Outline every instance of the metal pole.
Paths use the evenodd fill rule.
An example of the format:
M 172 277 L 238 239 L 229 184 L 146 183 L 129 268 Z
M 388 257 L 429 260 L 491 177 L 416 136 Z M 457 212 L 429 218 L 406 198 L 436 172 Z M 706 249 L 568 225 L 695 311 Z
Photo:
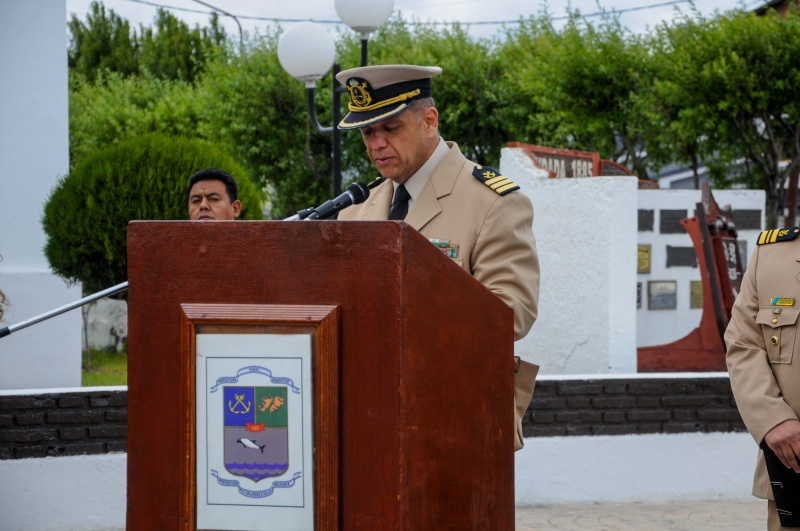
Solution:
M 362 34 L 361 43 L 361 62 L 360 66 L 367 66 L 368 48 L 368 33 L 366 38 Z
M 315 102 L 315 87 L 313 83 L 307 85 L 306 89 L 307 93 L 307 100 L 309 111 L 310 121 L 316 132 L 320 134 L 332 134 L 334 129 L 330 127 L 324 127 L 320 124 L 316 113 Z
M 60 307 L 22 322 L 0 329 L 0 338 L 11 334 L 11 333 L 56 316 L 94 301 L 126 290 L 128 289 L 128 282 L 122 283 L 69 304 Z
M 342 192 L 342 175 L 341 171 L 342 161 L 342 143 L 341 132 L 337 127 L 342 118 L 341 103 L 341 95 L 346 92 L 346 88 L 336 79 L 336 75 L 341 71 L 339 63 L 334 63 L 332 74 L 332 127 L 324 127 L 319 123 L 315 106 L 315 88 L 313 83 L 307 83 L 306 87 L 310 121 L 316 132 L 320 134 L 332 134 L 332 197 L 338 197 Z M 361 38 L 361 66 L 366 66 L 367 61 L 368 39 Z
M 347 90 L 337 81 L 336 76 L 340 71 L 340 65 L 336 62 L 333 66 L 332 80 L 333 106 L 332 114 L 333 118 L 332 159 L 332 163 L 333 197 L 338 197 L 342 192 L 342 180 L 341 169 L 342 155 L 341 134 L 338 125 L 341 120 L 341 93 Z

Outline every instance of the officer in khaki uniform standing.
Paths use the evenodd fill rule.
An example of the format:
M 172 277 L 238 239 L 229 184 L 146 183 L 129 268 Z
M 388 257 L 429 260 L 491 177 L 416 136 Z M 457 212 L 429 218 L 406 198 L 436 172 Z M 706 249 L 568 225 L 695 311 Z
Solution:
M 741 289 L 732 310 L 732 317 L 725 334 L 727 349 L 727 364 L 734 396 L 740 413 L 747 428 L 758 444 L 764 443 L 774 451 L 784 466 L 800 474 L 800 355 L 800 335 L 798 331 L 798 318 L 800 307 L 800 227 L 763 231 L 743 279 Z M 752 492 L 754 496 L 770 500 L 768 510 L 768 530 L 789 529 L 781 526 L 765 464 L 764 451 L 759 451 Z
M 519 187 L 490 168 L 478 165 L 466 159 L 455 143 L 443 141 L 438 132 L 438 113 L 432 97 L 432 78 L 442 72 L 441 68 L 403 65 L 358 67 L 340 72 L 336 77 L 347 89 L 350 96 L 349 113 L 339 124 L 339 129 L 360 129 L 371 162 L 386 180 L 373 191 L 367 201 L 340 212 L 339 220 L 403 220 L 423 235 L 513 309 L 515 341 L 526 336 L 537 316 L 539 266 L 532 226 L 533 210 L 530 199 L 520 191 Z M 521 417 L 530 402 L 537 366 L 523 362 L 515 378 L 517 425 L 516 450 L 522 447 Z

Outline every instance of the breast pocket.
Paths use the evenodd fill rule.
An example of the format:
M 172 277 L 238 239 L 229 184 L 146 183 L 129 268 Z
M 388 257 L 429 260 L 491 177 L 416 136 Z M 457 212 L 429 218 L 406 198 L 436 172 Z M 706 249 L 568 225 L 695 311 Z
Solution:
M 797 335 L 797 322 L 800 308 L 779 308 L 781 313 L 774 313 L 775 307 L 761 307 L 757 315 L 756 321 L 761 327 L 770 363 L 777 364 L 791 364 Z

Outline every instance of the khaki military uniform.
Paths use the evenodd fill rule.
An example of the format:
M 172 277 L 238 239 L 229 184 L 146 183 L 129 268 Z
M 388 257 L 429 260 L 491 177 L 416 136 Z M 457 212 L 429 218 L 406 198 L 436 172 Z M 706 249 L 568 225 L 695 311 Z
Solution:
M 800 227 L 763 232 L 743 278 L 741 290 L 732 309 L 732 317 L 725 334 L 727 349 L 727 362 L 732 387 L 737 406 L 747 428 L 759 445 L 768 432 L 783 421 L 800 418 L 800 334 L 798 330 L 798 316 L 800 312 L 800 237 Z M 763 452 L 759 449 L 752 494 L 758 498 L 774 499 L 766 469 Z
M 538 309 L 539 266 L 532 227 L 533 209 L 529 198 L 518 190 L 502 196 L 472 176 L 476 165 L 465 158 L 456 144 L 449 142 L 450 152 L 434 171 L 419 197 L 415 201 L 404 221 L 429 239 L 448 240 L 451 245 L 458 245 L 457 255 L 451 258 L 514 310 L 515 341 L 527 334 L 536 318 Z M 393 195 L 393 184 L 388 180 L 373 190 L 366 202 L 350 207 L 340 213 L 338 220 L 387 220 Z
M 449 142 L 450 151 L 437 167 L 410 209 L 404 221 L 429 239 L 448 240 L 450 246 L 457 245 L 457 253 L 453 247 L 451 258 L 513 309 L 515 341 L 525 336 L 536 319 L 538 310 L 539 264 L 532 227 L 533 209 L 530 199 L 520 191 L 513 191 L 502 196 L 472 175 L 477 165 L 464 157 L 455 143 Z M 386 181 L 373 190 L 366 202 L 349 208 L 340 213 L 339 220 L 387 220 L 394 192 L 392 182 Z M 515 412 L 517 433 L 516 448 L 522 448 L 521 419 L 531 398 L 537 367 L 523 362 L 523 367 L 515 381 L 517 406 Z

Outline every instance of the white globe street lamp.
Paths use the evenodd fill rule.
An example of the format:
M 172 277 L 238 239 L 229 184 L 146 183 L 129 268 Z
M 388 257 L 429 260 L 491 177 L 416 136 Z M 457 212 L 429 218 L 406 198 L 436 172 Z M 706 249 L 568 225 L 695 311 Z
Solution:
M 347 91 L 335 78 L 340 70 L 339 65 L 334 63 L 335 53 L 335 44 L 331 36 L 322 25 L 311 22 L 300 22 L 292 26 L 281 35 L 278 44 L 278 54 L 279 62 L 286 72 L 306 85 L 310 118 L 316 131 L 322 134 L 332 134 L 333 196 L 338 196 L 341 192 L 341 134 L 337 126 L 341 119 L 341 94 Z M 393 0 L 335 0 L 335 8 L 343 22 L 360 35 L 361 43 L 361 66 L 367 66 L 367 50 L 369 35 L 378 29 L 388 20 L 393 8 Z M 333 127 L 323 127 L 317 119 L 314 94 L 316 82 L 326 74 L 333 64 Z
M 370 34 L 384 25 L 392 13 L 394 0 L 335 0 L 335 8 L 341 20 L 360 36 L 361 44 L 361 66 L 367 66 L 367 45 Z
M 322 25 L 311 22 L 298 22 L 281 34 L 278 44 L 278 55 L 279 61 L 284 70 L 293 77 L 313 87 L 316 81 L 322 78 L 333 65 L 335 54 L 335 44 L 333 38 Z
M 393 8 L 393 0 L 335 0 L 335 8 L 337 13 L 343 22 L 360 35 L 362 39 L 368 39 L 369 34 L 382 27 L 391 15 Z

